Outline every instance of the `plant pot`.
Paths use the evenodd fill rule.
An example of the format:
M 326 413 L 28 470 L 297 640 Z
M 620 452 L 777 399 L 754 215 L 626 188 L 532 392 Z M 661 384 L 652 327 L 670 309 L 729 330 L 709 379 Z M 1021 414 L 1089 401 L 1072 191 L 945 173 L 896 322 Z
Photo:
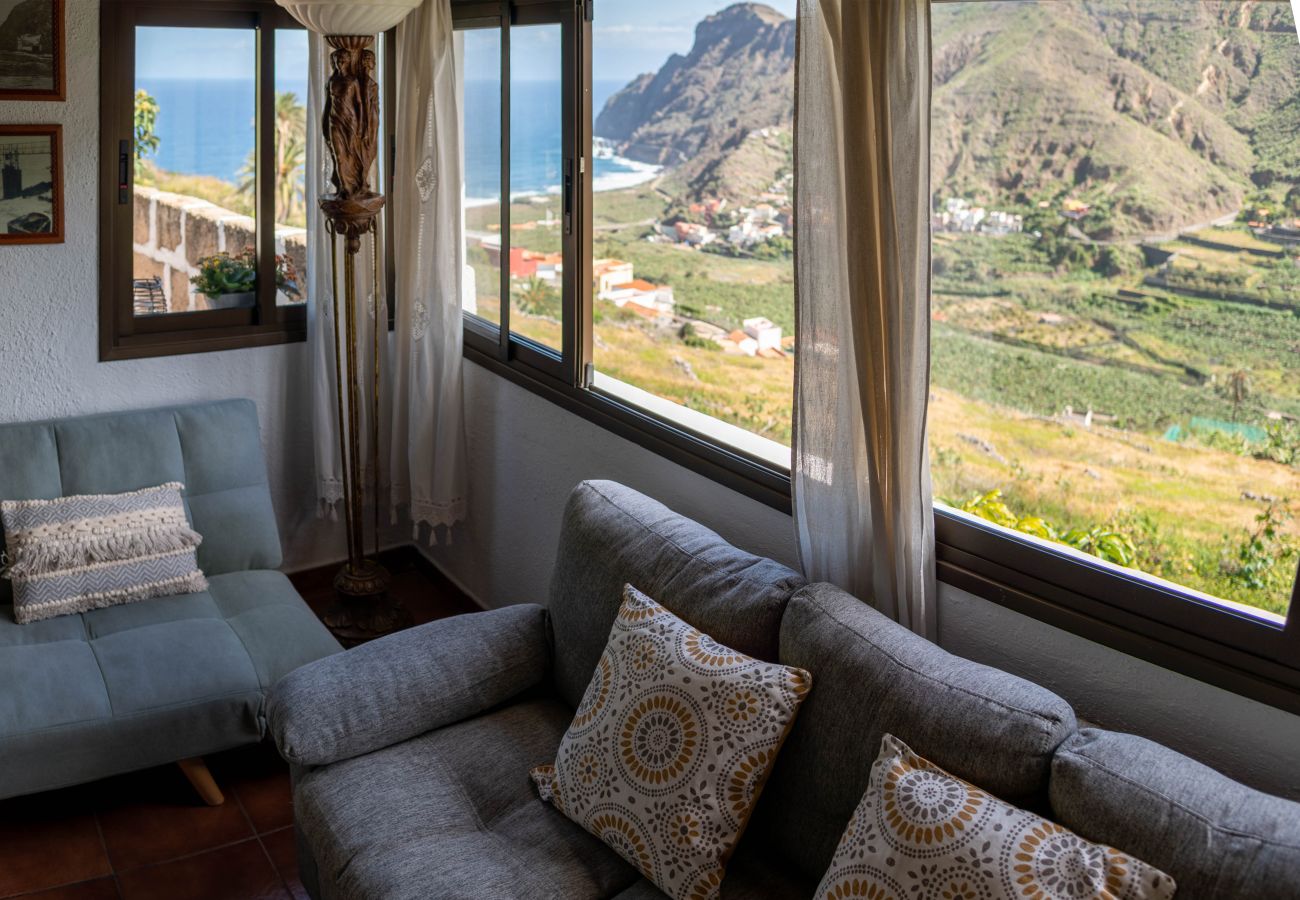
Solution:
M 246 292 L 217 295 L 206 295 L 210 309 L 252 308 L 256 306 L 256 292 L 250 291 Z

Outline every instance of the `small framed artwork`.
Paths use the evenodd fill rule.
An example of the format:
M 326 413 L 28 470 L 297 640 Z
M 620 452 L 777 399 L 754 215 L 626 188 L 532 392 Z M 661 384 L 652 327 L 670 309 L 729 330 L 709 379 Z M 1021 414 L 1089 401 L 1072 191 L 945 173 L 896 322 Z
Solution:
M 62 125 L 0 125 L 0 246 L 20 244 L 59 243 L 64 241 L 62 158 Z
M 65 0 L 0 0 L 0 101 L 17 100 L 62 101 L 66 99 L 65 24 Z

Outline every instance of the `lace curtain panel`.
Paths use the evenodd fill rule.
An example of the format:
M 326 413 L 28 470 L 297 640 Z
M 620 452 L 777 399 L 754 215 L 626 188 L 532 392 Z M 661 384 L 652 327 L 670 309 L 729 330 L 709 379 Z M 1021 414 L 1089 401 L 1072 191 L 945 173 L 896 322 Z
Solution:
M 793 494 L 798 546 L 807 578 L 834 583 L 864 599 L 919 634 L 936 637 L 933 521 L 926 421 L 929 387 L 929 153 L 930 61 L 929 0 L 799 0 L 796 105 L 796 232 L 797 360 Z
M 407 507 L 418 538 L 421 524 L 428 525 L 430 542 L 436 538 L 436 526 L 448 526 L 465 517 L 466 461 L 462 395 L 463 335 L 461 296 L 464 262 L 460 120 L 461 111 L 450 0 L 427 0 L 398 27 L 395 179 L 393 232 L 398 300 L 394 341 L 394 379 L 391 460 L 393 508 Z

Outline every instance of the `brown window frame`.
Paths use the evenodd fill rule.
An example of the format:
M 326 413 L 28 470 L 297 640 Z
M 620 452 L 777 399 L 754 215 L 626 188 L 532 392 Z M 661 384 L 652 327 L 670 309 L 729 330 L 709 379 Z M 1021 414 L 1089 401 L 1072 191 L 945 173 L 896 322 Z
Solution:
M 627 439 L 781 511 L 791 512 L 789 473 L 744 452 L 716 443 L 713 439 L 591 388 L 589 382 L 592 360 L 591 292 L 579 289 L 577 273 L 590 270 L 592 251 L 592 189 L 589 167 L 592 134 L 591 65 L 592 20 L 595 4 L 590 0 L 452 0 L 453 17 L 457 30 L 501 29 L 501 184 L 510 183 L 510 25 L 560 24 L 562 29 L 563 153 L 568 180 L 566 207 L 572 225 L 565 228 L 562 303 L 562 348 L 546 348 L 509 330 L 509 278 L 501 279 L 501 328 L 469 313 L 464 316 L 464 354 L 465 358 Z M 509 204 L 502 204 L 502 266 L 509 257 Z
M 273 139 L 275 34 L 278 29 L 298 29 L 302 27 L 271 0 L 106 0 L 101 9 L 100 82 L 100 361 L 112 361 L 265 346 L 306 340 L 306 305 L 276 306 L 275 278 L 259 278 L 256 308 L 177 313 L 147 318 L 134 316 L 132 293 L 134 188 L 133 117 L 135 73 L 135 30 L 137 26 L 222 27 L 253 29 L 257 34 L 256 152 L 258 175 L 257 200 L 257 248 L 259 272 L 274 271 L 274 185 L 266 182 L 274 171 Z
M 1290 615 L 1281 626 L 1167 584 L 1029 538 L 938 506 L 934 507 L 938 575 L 942 582 L 1072 633 L 1196 679 L 1285 710 L 1300 713 L 1300 571 L 1294 589 Z M 509 278 L 502 278 L 501 329 L 466 313 L 464 331 L 465 358 L 583 418 L 687 468 L 785 513 L 792 511 L 790 473 L 589 387 L 592 327 L 590 291 L 574 290 L 574 275 L 590 265 L 592 192 L 590 180 L 579 164 L 572 198 L 573 228 L 567 236 L 563 303 L 564 345 L 558 353 L 509 332 Z M 452 0 L 457 29 L 498 28 L 502 29 L 502 183 L 509 185 L 509 28 L 504 26 L 556 20 L 564 23 L 565 159 L 590 158 L 592 119 L 590 83 L 593 0 Z M 508 203 L 503 211 L 503 266 L 508 265 Z

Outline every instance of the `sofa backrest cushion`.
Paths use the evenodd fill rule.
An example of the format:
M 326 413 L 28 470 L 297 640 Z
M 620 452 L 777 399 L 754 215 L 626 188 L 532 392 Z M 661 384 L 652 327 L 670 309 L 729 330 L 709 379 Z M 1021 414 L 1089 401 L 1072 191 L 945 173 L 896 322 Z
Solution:
M 1086 838 L 1112 845 L 1167 872 L 1178 883 L 1178 896 L 1191 898 L 1238 897 L 1300 898 L 1300 804 L 1252 790 L 1164 746 L 1137 736 L 1086 728 L 1066 741 L 1053 760 L 1050 791 L 1054 819 Z
M 812 688 L 779 757 L 751 828 L 773 853 L 783 855 L 810 878 L 820 878 L 830 863 L 838 841 L 865 790 L 885 732 L 897 736 L 922 757 L 1016 806 L 1046 813 L 1050 764 L 1054 751 L 1078 727 L 1071 706 L 1051 692 L 1015 676 L 952 655 L 887 618 L 862 601 L 829 584 L 814 584 L 798 592 L 791 600 L 781 626 L 780 662 L 812 672 Z
M 596 666 L 621 603 L 624 585 L 629 583 L 695 627 L 730 647 L 768 662 L 776 660 L 781 616 L 792 593 L 806 583 L 798 573 L 776 562 L 741 551 L 710 530 L 631 489 L 610 481 L 584 481 L 573 490 L 565 509 L 557 558 L 549 596 L 549 609 L 553 632 L 556 688 L 565 701 L 576 708 Z
M 204 537 L 198 552 L 199 567 L 209 576 L 235 571 L 279 567 L 282 551 L 269 493 L 256 409 L 251 401 L 237 400 L 180 407 L 101 415 L 39 423 L 0 426 L 0 498 L 8 500 L 47 499 L 73 495 L 123 493 L 174 481 L 183 483 L 187 513 L 195 530 Z M 0 579 L 0 603 L 12 600 L 9 581 Z

